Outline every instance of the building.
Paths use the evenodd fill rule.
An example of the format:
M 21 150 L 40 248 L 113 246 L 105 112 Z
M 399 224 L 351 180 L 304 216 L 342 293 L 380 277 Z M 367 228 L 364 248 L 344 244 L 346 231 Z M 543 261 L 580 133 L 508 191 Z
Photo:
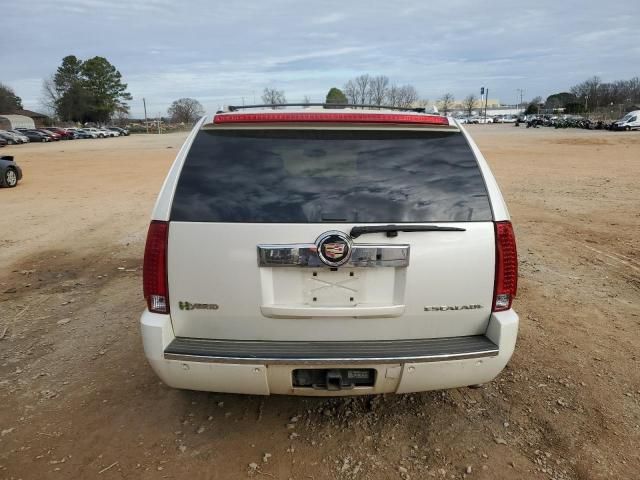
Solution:
M 39 128 L 50 125 L 51 119 L 47 115 L 32 111 L 22 109 L 24 110 L 18 110 L 11 113 L 14 115 L 19 115 L 31 118 L 34 123 L 36 128 Z
M 451 110 L 466 110 L 466 107 L 463 100 L 454 100 L 452 105 Z M 501 106 L 499 99 L 493 99 L 489 98 L 486 102 L 487 108 L 497 108 Z M 474 109 L 481 108 L 485 109 L 485 101 L 477 98 L 474 104 Z
M 35 128 L 35 123 L 33 119 L 28 116 L 21 115 L 15 114 L 7 114 L 5 115 L 0 115 L 0 130 L 10 130 L 18 128 L 24 128 L 31 129 Z

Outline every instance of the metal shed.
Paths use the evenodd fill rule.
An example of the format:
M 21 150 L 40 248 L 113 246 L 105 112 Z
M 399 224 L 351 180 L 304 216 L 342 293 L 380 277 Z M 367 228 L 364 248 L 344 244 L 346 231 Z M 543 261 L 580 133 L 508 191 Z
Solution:
M 26 128 L 31 129 L 35 128 L 35 124 L 33 119 L 29 117 L 21 115 L 0 115 L 0 130 L 9 130 L 17 128 Z

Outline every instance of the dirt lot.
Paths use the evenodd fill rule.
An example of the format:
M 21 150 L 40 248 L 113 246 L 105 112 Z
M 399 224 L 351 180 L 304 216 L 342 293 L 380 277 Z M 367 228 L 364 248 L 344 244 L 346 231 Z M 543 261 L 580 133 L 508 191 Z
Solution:
M 640 132 L 619 133 L 517 128 L 483 124 L 470 128 L 496 173 L 511 210 L 518 236 L 521 267 L 520 293 L 515 306 L 521 316 L 520 340 L 510 365 L 495 381 L 480 388 L 385 397 L 346 399 L 265 398 L 171 390 L 160 383 L 144 360 L 137 323 L 141 309 L 141 257 L 149 213 L 165 174 L 185 134 L 77 141 L 3 148 L 2 154 L 15 154 L 26 174 L 18 189 L 1 190 L 0 275 L 0 478 L 205 479 L 265 478 L 292 479 L 478 478 L 483 479 L 640 479 Z

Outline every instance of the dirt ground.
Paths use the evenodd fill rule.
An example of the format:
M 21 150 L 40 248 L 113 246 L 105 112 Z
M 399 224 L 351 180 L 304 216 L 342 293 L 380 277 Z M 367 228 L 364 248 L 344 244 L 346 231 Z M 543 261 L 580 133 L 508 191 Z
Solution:
M 13 479 L 233 479 L 237 478 L 300 479 L 476 478 L 481 479 L 639 479 L 640 470 L 640 133 L 513 128 L 506 125 L 477 125 L 470 129 L 494 170 L 510 208 L 518 236 L 521 271 L 519 296 L 514 306 L 522 317 L 519 342 L 510 365 L 496 380 L 480 388 L 407 395 L 334 399 L 287 397 L 258 397 L 179 391 L 165 387 L 145 363 L 137 322 L 144 305 L 141 295 L 141 260 L 148 219 L 156 194 L 185 134 L 76 141 L 7 147 L 0 153 L 15 154 L 26 175 L 17 189 L 0 189 L 0 478 Z

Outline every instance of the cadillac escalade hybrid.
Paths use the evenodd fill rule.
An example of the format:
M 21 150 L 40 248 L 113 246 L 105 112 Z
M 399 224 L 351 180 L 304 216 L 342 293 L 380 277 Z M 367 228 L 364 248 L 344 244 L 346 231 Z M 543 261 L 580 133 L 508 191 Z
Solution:
M 154 371 L 168 386 L 186 389 L 250 394 L 343 395 L 413 392 L 487 383 L 502 371 L 514 351 L 519 320 L 511 305 L 517 289 L 517 258 L 514 234 L 505 203 L 487 163 L 468 133 L 454 119 L 413 110 L 290 106 L 277 108 L 231 107 L 201 119 L 187 138 L 169 172 L 156 203 L 146 241 L 143 282 L 147 308 L 140 319 L 145 353 Z

